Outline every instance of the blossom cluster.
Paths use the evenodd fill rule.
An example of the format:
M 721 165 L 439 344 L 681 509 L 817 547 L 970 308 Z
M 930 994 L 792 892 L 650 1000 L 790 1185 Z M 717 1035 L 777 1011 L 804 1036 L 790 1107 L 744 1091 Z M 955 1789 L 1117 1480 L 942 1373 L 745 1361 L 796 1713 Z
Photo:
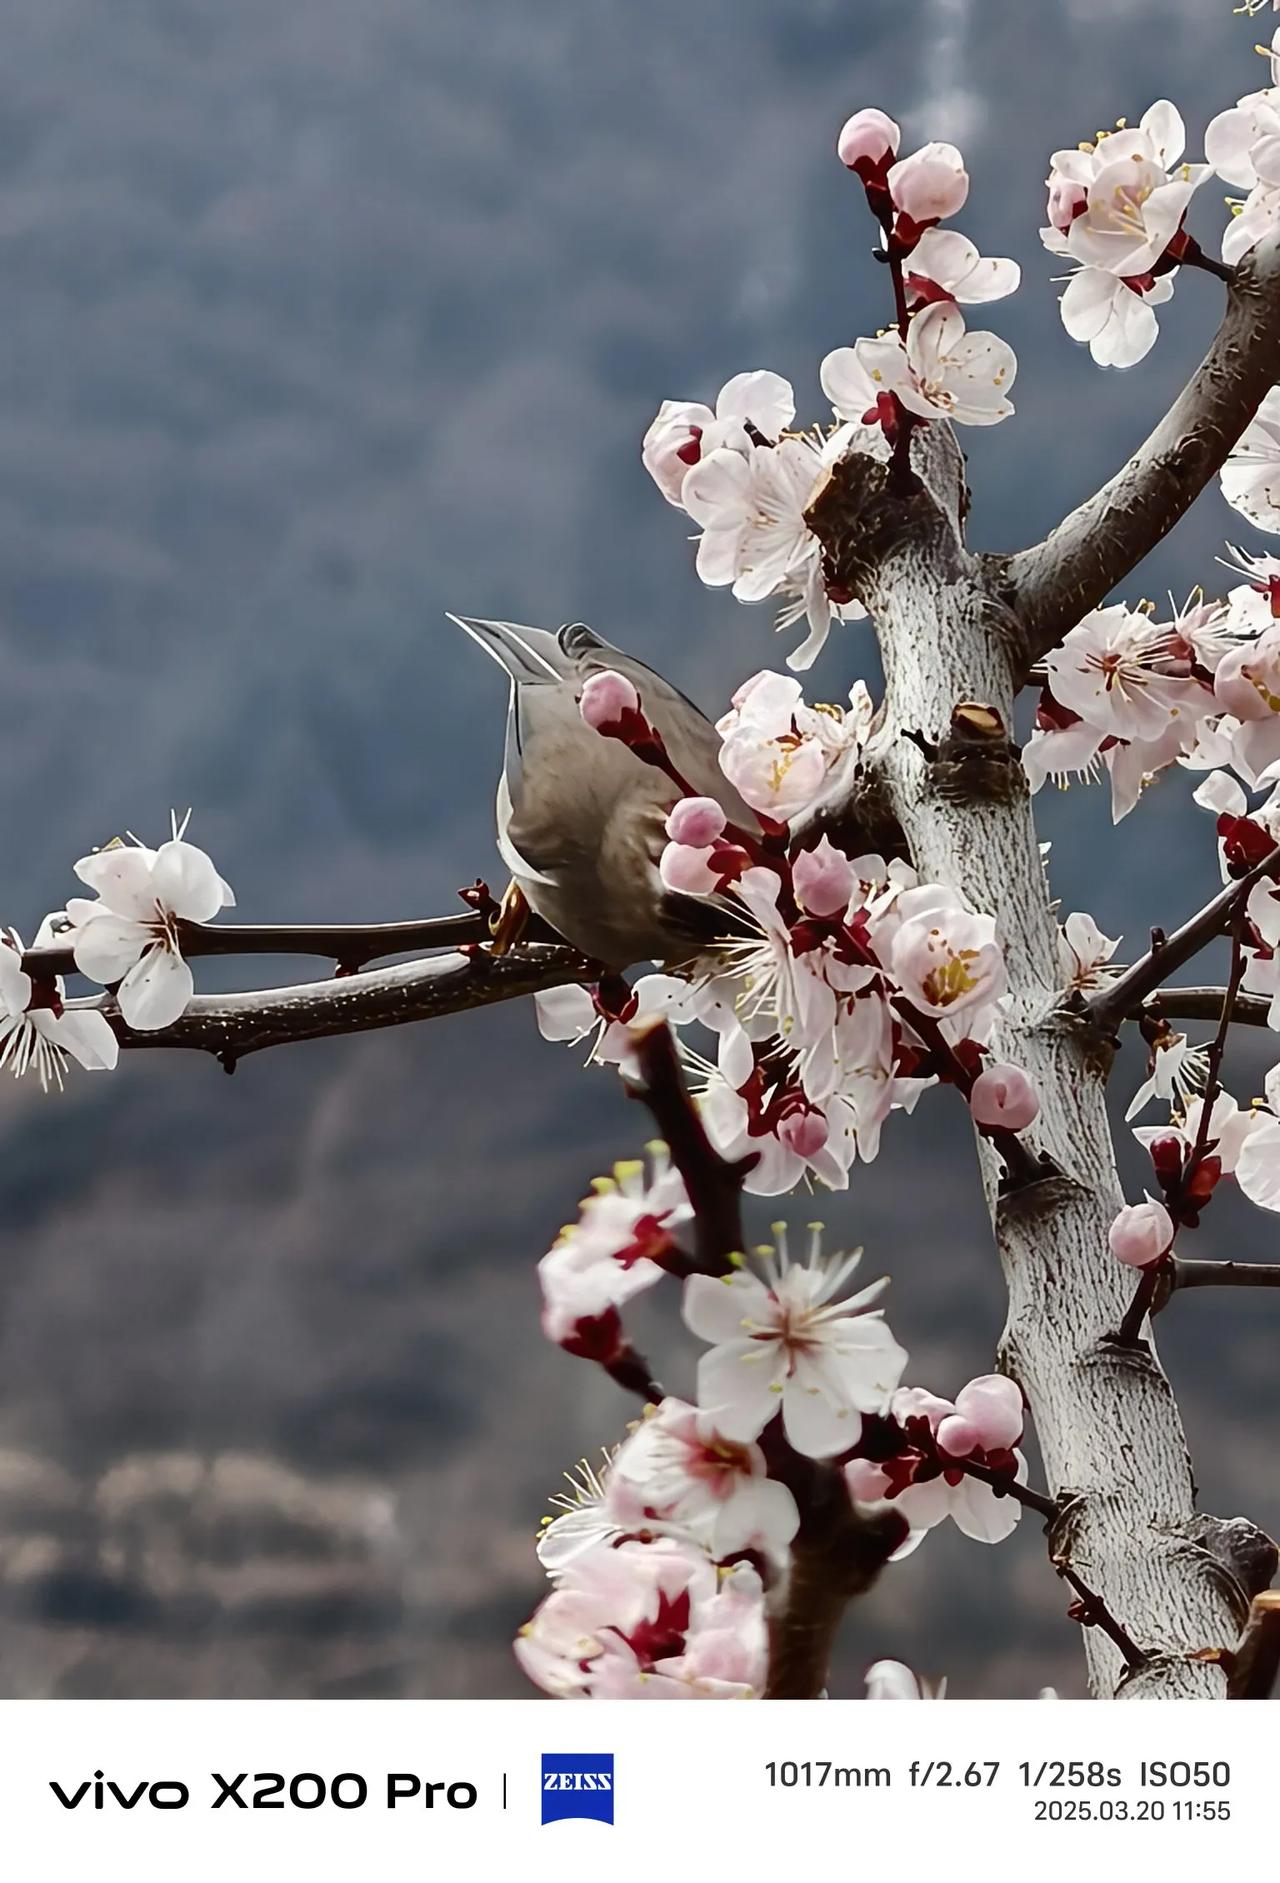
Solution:
M 899 1384 L 907 1359 L 876 1305 L 884 1282 L 846 1294 L 860 1254 L 825 1256 L 815 1228 L 804 1262 L 791 1259 L 784 1225 L 775 1225 L 776 1244 L 720 1274 L 685 1273 L 681 1290 L 685 1325 L 707 1348 L 697 1366 L 696 1403 L 668 1395 L 653 1403 L 599 1470 L 584 1465 L 539 1536 L 538 1555 L 553 1587 L 515 1644 L 519 1662 L 535 1684 L 559 1698 L 757 1698 L 765 1688 L 767 1616 L 786 1597 L 792 1544 L 801 1523 L 793 1470 L 807 1460 L 829 1467 L 857 1510 L 892 1508 L 901 1516 L 900 1556 L 949 1515 L 967 1536 L 993 1543 L 1008 1535 L 1021 1510 L 1007 1488 L 1021 1481 L 1022 1404 L 1016 1385 L 995 1375 L 969 1382 L 953 1403 Z M 571 1352 L 607 1361 L 626 1349 L 617 1310 L 639 1290 L 681 1270 L 676 1233 L 690 1215 L 681 1185 L 658 1146 L 644 1182 L 631 1167 L 596 1191 L 540 1267 L 546 1330 Z M 593 1270 L 593 1287 L 584 1295 L 580 1278 Z M 602 1219 L 600 1197 L 616 1206 Z
M 235 898 L 205 852 L 184 839 L 186 824 L 173 821 L 171 838 L 154 850 L 135 841 L 115 842 L 78 860 L 74 873 L 95 895 L 71 899 L 63 910 L 44 918 L 33 949 L 70 951 L 77 973 L 112 990 L 123 1022 L 136 1032 L 162 1030 L 177 1021 L 193 996 L 193 975 L 182 951 L 182 924 L 208 922 Z M 19 1076 L 31 1071 L 45 1088 L 62 1086 L 71 1060 L 88 1070 L 111 1069 L 118 1063 L 118 1040 L 105 1014 L 93 1007 L 69 1005 L 62 976 L 37 972 L 16 929 L 0 929 L 0 1066 Z
M 882 111 L 866 108 L 848 120 L 837 142 L 838 157 L 860 181 L 883 238 L 895 286 L 898 319 L 891 329 L 830 351 L 818 372 L 832 418 L 814 429 L 797 428 L 794 388 L 776 373 L 759 370 L 737 374 L 724 385 L 714 404 L 666 399 L 644 437 L 641 458 L 665 498 L 698 525 L 697 574 L 708 587 L 728 587 L 741 602 L 776 601 L 780 631 L 806 620 L 808 636 L 787 662 L 799 671 L 813 664 L 834 621 L 862 618 L 866 609 L 824 572 L 821 545 L 805 520 L 809 505 L 827 468 L 853 451 L 883 462 L 913 423 L 944 418 L 963 424 L 991 425 L 1008 416 L 1016 363 L 1012 350 L 992 333 L 968 331 L 961 306 L 997 301 L 1017 289 L 1020 269 L 1005 258 L 983 258 L 965 235 L 939 226 L 965 206 L 970 182 L 960 152 L 937 141 L 899 158 L 900 127 Z
M 1235 551 L 1236 566 L 1247 579 L 1220 601 L 1208 601 L 1197 591 L 1164 622 L 1147 608 L 1113 604 L 1089 612 L 1048 655 L 1035 726 L 1023 756 L 1033 791 L 1051 777 L 1059 782 L 1105 769 L 1109 777 L 1115 821 L 1129 814 L 1149 780 L 1175 763 L 1214 775 L 1197 791 L 1197 800 L 1222 810 L 1247 803 L 1239 781 L 1251 791 L 1274 784 L 1280 756 L 1280 558 Z
M 1134 128 L 1123 123 L 1093 140 L 1053 153 L 1048 181 L 1048 220 L 1040 235 L 1047 250 L 1076 264 L 1060 303 L 1064 326 L 1073 338 L 1088 343 L 1094 359 L 1101 365 L 1129 366 L 1144 358 L 1158 335 L 1154 308 L 1171 297 L 1178 263 L 1194 251 L 1183 222 L 1194 193 L 1212 173 L 1212 165 L 1184 163 L 1185 127 L 1175 107 L 1165 99 L 1153 105 Z
M 1280 29 L 1268 49 L 1259 48 L 1268 59 L 1270 85 L 1240 97 L 1235 106 L 1213 118 L 1206 132 L 1205 147 L 1209 163 L 1223 181 L 1248 193 L 1233 205 L 1233 218 L 1222 240 L 1222 258 L 1233 265 L 1262 239 L 1280 229 Z
M 670 810 L 660 872 L 668 891 L 712 900 L 726 912 L 730 937 L 677 975 L 657 974 L 638 981 L 622 1014 L 611 1013 L 584 987 L 537 996 L 538 1021 L 545 1036 L 580 1041 L 594 1035 L 593 1057 L 617 1061 L 626 1055 L 625 1021 L 659 1014 L 679 1029 L 697 1025 L 712 1037 L 705 1054 L 686 1045 L 687 1063 L 699 1081 L 702 1116 L 715 1145 L 725 1158 L 755 1157 L 746 1187 L 759 1194 L 780 1194 L 808 1177 L 843 1190 L 853 1162 L 876 1157 L 883 1124 L 894 1109 L 912 1110 L 924 1089 L 940 1081 L 959 1087 L 981 1129 L 1020 1132 L 1033 1122 L 1038 1106 L 1023 1073 L 993 1060 L 989 1043 L 1007 978 L 994 918 L 970 908 L 957 889 L 924 881 L 904 861 L 849 852 L 804 828 L 837 772 L 857 763 L 870 726 L 871 704 L 863 686 L 854 687 L 848 710 L 807 705 L 795 678 L 765 671 L 740 688 L 719 724 L 721 769 L 769 834 L 734 830 L 714 799 L 678 799 Z M 628 690 L 625 709 L 644 727 L 643 704 L 623 676 L 611 676 Z

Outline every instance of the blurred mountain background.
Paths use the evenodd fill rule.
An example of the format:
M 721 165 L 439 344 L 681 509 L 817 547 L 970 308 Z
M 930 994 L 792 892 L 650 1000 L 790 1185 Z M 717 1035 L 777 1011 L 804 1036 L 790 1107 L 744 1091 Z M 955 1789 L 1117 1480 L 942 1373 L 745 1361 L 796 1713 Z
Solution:
M 176 805 L 235 886 L 244 920 L 388 919 L 444 911 L 477 872 L 501 881 L 491 831 L 505 695 L 496 672 L 443 623 L 447 607 L 547 624 L 585 617 L 717 710 L 742 677 L 783 657 L 767 615 L 698 588 L 681 524 L 641 471 L 638 442 L 662 396 L 708 398 L 733 371 L 767 365 L 794 379 L 803 415 L 821 418 L 818 360 L 887 317 L 860 199 L 831 154 L 842 118 L 872 101 L 901 117 L 907 141 L 959 140 L 974 178 L 965 233 L 1025 264 L 1024 291 L 991 318 L 1020 354 L 1016 420 L 971 447 L 975 544 L 1010 549 L 1038 537 L 1141 439 L 1217 326 L 1222 289 L 1187 274 L 1154 355 L 1127 375 L 1103 374 L 1062 333 L 1040 227 L 1047 154 L 1168 94 L 1185 110 L 1194 155 L 1208 118 L 1264 76 L 1228 0 L 691 0 L 45 0 L 9 0 L 0 103 L 0 915 L 28 932 L 72 891 L 71 861 L 124 828 L 156 841 Z M 508 1641 L 541 1592 L 531 1540 L 562 1466 L 619 1435 L 631 1409 L 590 1369 L 540 1341 L 533 1264 L 594 1174 L 635 1149 L 647 1129 L 610 1077 L 539 1041 L 527 1005 L 423 1027 L 263 1055 L 230 1079 L 202 1059 L 147 1054 L 46 1100 L 28 1084 L 0 1090 L 0 1692 L 10 1696 L 487 1696 L 525 1693 Z M 831 1235 L 894 1274 L 891 1313 L 917 1378 L 946 1391 L 991 1364 L 1002 1298 L 962 1124 L 942 1099 L 887 1132 L 882 1159 L 822 1207 Z M 850 1617 L 835 1691 L 857 1693 L 868 1661 L 894 1654 L 966 1696 L 1082 1690 L 1080 1647 L 1033 1524 L 997 1552 L 939 1533 Z M 1206 1508 L 1280 1527 L 1273 1438 L 1280 1409 L 1271 1303 L 1229 1295 L 1177 1304 L 1159 1330 L 1192 1436 Z M 1040 800 L 1056 892 L 1136 950 L 1217 886 L 1211 829 L 1175 775 L 1112 837 L 1104 791 Z M 1224 537 L 1248 532 L 1213 492 L 1129 592 L 1212 586 Z M 810 689 L 833 700 L 876 666 L 866 628 L 836 632 Z M 1204 1252 L 1264 1257 L 1269 1222 L 1230 1199 L 1207 1219 Z M 1260 1091 L 1267 1038 L 1237 1048 L 1235 1090 Z M 1223 192 L 1209 185 L 1192 225 L 1216 243 Z M 1122 1106 L 1142 1075 L 1141 1048 L 1126 1047 L 1115 1082 Z M 200 984 L 225 987 L 239 964 L 211 964 Z M 1134 1193 L 1144 1164 L 1122 1131 Z

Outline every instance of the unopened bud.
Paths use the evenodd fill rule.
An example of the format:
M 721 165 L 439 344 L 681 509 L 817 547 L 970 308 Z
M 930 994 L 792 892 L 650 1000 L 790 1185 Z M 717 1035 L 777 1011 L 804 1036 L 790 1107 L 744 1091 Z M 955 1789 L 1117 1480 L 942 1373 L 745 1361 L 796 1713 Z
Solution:
M 700 849 L 708 847 L 722 835 L 727 823 L 725 812 L 716 800 L 708 797 L 683 798 L 673 808 L 666 820 L 667 835 L 677 844 Z
M 824 836 L 815 848 L 801 853 L 793 864 L 793 883 L 797 901 L 804 910 L 819 917 L 829 917 L 843 914 L 849 903 L 855 883 L 854 871 L 848 857 Z
M 1025 1072 L 1010 1063 L 987 1067 L 974 1082 L 969 1099 L 971 1113 L 976 1123 L 989 1129 L 1003 1129 L 1016 1132 L 1026 1129 L 1038 1117 L 1039 1105 L 1035 1091 Z
M 901 134 L 899 126 L 884 112 L 876 108 L 864 108 L 851 116 L 844 125 L 837 140 L 837 153 L 842 163 L 861 174 L 864 169 L 880 169 L 890 156 L 897 155 Z
M 630 680 L 617 671 L 607 670 L 591 676 L 584 684 L 580 698 L 580 711 L 582 719 L 595 730 L 602 730 L 619 722 L 625 714 L 637 712 L 640 704 L 638 692 Z
M 1006 1376 L 993 1374 L 974 1378 L 956 1396 L 956 1411 L 977 1436 L 977 1441 L 984 1451 L 1004 1451 L 1016 1446 L 1022 1435 L 1024 1418 L 1022 1396 L 1017 1384 Z
M 1145 1203 L 1125 1206 L 1113 1221 L 1109 1233 L 1109 1247 L 1117 1259 L 1133 1267 L 1145 1268 L 1158 1261 L 1166 1254 L 1174 1239 L 1175 1231 L 1172 1219 L 1163 1205 L 1148 1196 Z

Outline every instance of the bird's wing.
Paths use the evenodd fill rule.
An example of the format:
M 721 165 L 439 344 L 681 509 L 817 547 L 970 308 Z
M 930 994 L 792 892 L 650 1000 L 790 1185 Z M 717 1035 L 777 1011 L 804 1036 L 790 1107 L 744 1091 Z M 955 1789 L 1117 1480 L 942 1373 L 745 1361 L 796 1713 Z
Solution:
M 511 796 L 505 772 L 499 779 L 497 795 L 497 846 L 502 859 L 512 876 L 527 883 L 536 883 L 553 889 L 558 885 L 556 876 L 538 868 L 516 847 L 511 835 L 513 811 Z
M 594 673 L 608 669 L 618 671 L 631 680 L 640 695 L 642 707 L 662 736 L 672 762 L 697 794 L 715 797 L 735 825 L 752 832 L 759 832 L 758 818 L 725 777 L 719 762 L 721 736 L 699 707 L 668 680 L 634 656 L 609 644 L 582 623 L 562 627 L 556 638 L 564 656 L 572 662 L 575 677 L 580 683 Z

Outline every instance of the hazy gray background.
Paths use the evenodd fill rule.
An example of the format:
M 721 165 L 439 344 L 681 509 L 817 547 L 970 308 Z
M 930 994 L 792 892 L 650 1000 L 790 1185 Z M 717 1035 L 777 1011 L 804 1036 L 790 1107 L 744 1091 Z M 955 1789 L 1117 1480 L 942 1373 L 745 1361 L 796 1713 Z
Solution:
M 124 826 L 156 838 L 177 804 L 235 886 L 246 919 L 391 918 L 448 909 L 455 885 L 497 870 L 490 829 L 504 696 L 495 672 L 441 622 L 448 606 L 548 623 L 585 616 L 714 706 L 754 667 L 779 658 L 766 617 L 698 588 L 681 526 L 640 470 L 638 440 L 661 396 L 706 397 L 734 370 L 767 365 L 790 375 L 814 418 L 820 356 L 886 317 L 858 198 L 830 153 L 842 117 L 872 100 L 898 113 L 910 139 L 957 136 L 975 179 L 964 230 L 1027 267 L 1025 291 L 992 316 L 1020 353 L 1017 420 L 972 442 L 976 542 L 1011 548 L 1043 531 L 1139 438 L 1217 324 L 1219 285 L 1185 277 L 1157 353 L 1130 375 L 1103 375 L 1061 333 L 1038 229 L 1047 152 L 1169 93 L 1199 138 L 1209 115 L 1261 80 L 1252 27 L 1221 0 L 919 0 L 114 0 L 9 0 L 0 101 L 0 916 L 28 928 L 72 890 L 71 860 Z M 0 1691 L 12 1695 L 493 1695 L 523 1692 L 507 1642 L 540 1591 L 530 1540 L 561 1466 L 619 1433 L 629 1405 L 537 1337 L 533 1264 L 591 1175 L 638 1145 L 645 1123 L 516 1007 L 437 1026 L 263 1056 L 228 1081 L 210 1062 L 151 1054 L 49 1101 L 28 1087 L 0 1090 Z M 893 1264 L 893 1318 L 920 1378 L 945 1391 L 989 1365 L 1002 1305 L 961 1130 L 941 1097 L 826 1212 L 834 1238 L 866 1242 L 870 1271 Z M 962 1694 L 1079 1691 L 1078 1646 L 1034 1526 L 996 1552 L 941 1534 L 858 1610 L 847 1633 L 841 1691 L 879 1654 L 900 1655 Z M 1161 1325 L 1210 1508 L 1280 1524 L 1271 1442 L 1280 1409 L 1269 1302 L 1181 1304 Z M 1103 793 L 1043 804 L 1060 893 L 1139 945 L 1149 921 L 1177 919 L 1215 885 L 1210 831 L 1175 778 L 1110 841 Z M 1213 494 L 1154 562 L 1148 593 L 1207 579 L 1233 516 Z M 834 636 L 814 687 L 834 699 L 872 659 L 866 629 Z M 1268 1219 L 1215 1208 L 1205 1247 L 1262 1254 Z M 1222 190 L 1208 186 L 1195 225 L 1217 234 Z M 1265 1040 L 1238 1085 L 1260 1090 Z

